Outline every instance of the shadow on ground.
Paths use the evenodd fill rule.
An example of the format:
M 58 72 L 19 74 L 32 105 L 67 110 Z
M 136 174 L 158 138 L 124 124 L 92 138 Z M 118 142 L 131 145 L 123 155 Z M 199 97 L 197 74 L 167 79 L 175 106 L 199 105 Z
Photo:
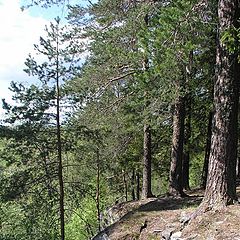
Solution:
M 185 209 L 193 207 L 197 207 L 200 203 L 202 199 L 202 192 L 190 192 L 190 196 L 183 198 L 179 198 L 164 196 L 157 198 L 153 198 L 146 201 L 135 201 L 124 203 L 126 206 L 132 204 L 132 210 L 127 211 L 127 213 L 119 217 L 119 219 L 114 223 L 106 228 L 96 236 L 92 240 L 107 239 L 113 239 L 106 236 L 111 236 L 113 232 L 121 232 L 122 226 L 126 225 L 131 226 L 134 224 L 139 227 L 142 223 L 143 219 L 148 218 L 149 214 L 161 215 L 161 211 Z M 123 204 L 119 204 L 119 207 L 124 208 Z M 113 206 L 117 208 L 118 206 Z M 132 233 L 133 231 L 135 229 L 132 229 Z M 130 239 L 129 237 L 125 239 Z M 115 239 L 117 239 L 116 237 L 115 235 Z
M 169 197 L 158 199 L 155 200 L 140 206 L 139 208 L 134 211 L 138 211 L 143 212 L 150 211 L 155 211 L 170 210 L 174 210 L 192 207 L 198 206 L 200 203 L 202 199 L 202 197 L 196 196 L 190 196 L 192 197 L 180 198 L 175 198 Z

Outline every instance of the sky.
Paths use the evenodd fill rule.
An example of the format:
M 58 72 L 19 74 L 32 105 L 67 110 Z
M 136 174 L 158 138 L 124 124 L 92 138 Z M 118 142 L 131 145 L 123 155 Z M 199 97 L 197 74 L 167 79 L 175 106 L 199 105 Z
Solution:
M 28 76 L 23 72 L 25 60 L 30 52 L 33 52 L 33 44 L 38 43 L 39 37 L 43 34 L 45 25 L 48 24 L 48 20 L 47 20 L 42 17 L 38 16 L 31 16 L 29 10 L 21 11 L 20 6 L 20 1 L 16 0 L 0 0 L 0 54 L 1 52 L 0 61 L 0 99 L 4 98 L 10 101 L 11 97 L 11 93 L 8 89 L 11 81 L 26 82 L 30 80 Z M 0 113 L 2 116 L 2 110 L 1 108 Z
M 39 7 L 34 7 L 21 11 L 21 3 L 27 0 L 0 0 L 0 70 L 0 118 L 3 118 L 3 111 L 1 105 L 1 99 L 5 98 L 9 102 L 11 102 L 11 93 L 8 89 L 11 81 L 23 82 L 25 84 L 32 81 L 34 81 L 23 71 L 25 59 L 27 58 L 29 53 L 33 53 L 34 51 L 33 45 L 39 43 L 39 38 L 44 35 L 45 26 L 56 17 L 56 12 L 62 17 L 66 12 L 66 8 L 61 7 L 61 9 L 52 8 L 47 10 Z M 78 1 L 79 2 L 84 3 L 86 0 Z

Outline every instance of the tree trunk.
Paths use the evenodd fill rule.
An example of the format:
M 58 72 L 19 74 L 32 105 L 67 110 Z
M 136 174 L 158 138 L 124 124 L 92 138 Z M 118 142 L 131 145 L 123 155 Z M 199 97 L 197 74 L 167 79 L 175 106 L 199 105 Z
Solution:
M 240 159 L 238 156 L 237 163 L 237 169 L 236 167 L 237 171 L 237 177 L 239 183 L 240 177 Z
M 210 154 L 211 145 L 212 127 L 213 114 L 212 110 L 209 114 L 208 124 L 207 135 L 205 150 L 204 164 L 203 167 L 201 183 L 201 187 L 205 189 L 206 187 L 206 186 L 208 171 L 209 158 Z
M 97 214 L 98 226 L 98 230 L 101 231 L 101 220 L 100 203 L 100 162 L 99 149 L 97 149 L 96 154 L 97 171 L 96 180 L 96 204 Z
M 144 199 L 148 198 L 153 197 L 153 195 L 151 191 L 151 149 L 151 128 L 149 124 L 149 115 L 147 112 L 144 125 L 144 139 L 143 148 L 144 152 L 143 161 L 143 172 L 142 187 L 142 191 L 141 198 Z M 143 68 L 145 72 L 149 71 L 149 60 L 147 55 L 146 52 L 143 61 Z M 145 107 L 146 111 L 150 103 L 148 97 L 148 87 L 146 84 L 144 95 Z M 144 18 L 145 24 L 147 28 L 149 24 L 149 16 L 147 13 Z
M 185 113 L 186 117 L 185 121 L 186 121 L 184 128 L 184 144 L 182 164 L 182 183 L 183 189 L 188 190 L 190 190 L 189 179 L 190 156 L 190 147 L 191 127 L 191 118 L 192 104 L 192 100 L 190 82 L 192 78 L 193 58 L 193 51 L 190 51 L 189 56 L 189 60 L 188 64 L 185 69 L 186 78 L 185 89 L 186 92 L 185 97 Z
M 153 195 L 151 191 L 151 129 L 149 125 L 145 124 L 144 125 L 144 144 L 143 149 L 144 147 L 143 166 L 143 178 L 142 193 L 141 198 L 144 199 L 148 198 L 153 197 Z
M 132 192 L 132 200 L 135 200 L 136 199 L 135 194 L 135 169 L 133 169 L 132 172 L 131 185 L 132 189 L 131 194 Z
M 123 179 L 124 189 L 125 201 L 128 201 L 128 189 L 126 177 L 126 173 L 125 170 L 122 170 L 123 175 Z
M 57 129 L 57 146 L 58 166 L 58 170 L 59 190 L 59 194 L 60 200 L 59 198 L 60 214 L 60 224 L 61 240 L 65 240 L 65 217 L 64 198 L 64 188 L 63 173 L 62 154 L 62 148 L 61 131 L 60 112 L 60 87 L 59 68 L 59 43 L 57 38 L 57 49 L 56 78 L 56 105 L 57 111 L 56 115 Z
M 218 5 L 219 31 L 217 51 L 216 61 L 217 75 L 214 87 L 214 104 L 215 110 L 211 143 L 211 148 L 209 162 L 209 166 L 207 182 L 204 198 L 202 203 L 200 206 L 203 210 L 210 209 L 218 210 L 233 202 L 236 198 L 236 170 L 237 148 L 237 130 L 239 90 L 237 75 L 239 65 L 237 62 L 237 54 L 233 54 L 228 51 L 226 45 L 221 40 L 221 36 L 235 27 L 239 16 L 239 5 L 237 0 L 220 0 Z
M 169 183 L 169 192 L 171 195 L 184 197 L 183 196 L 185 195 L 183 191 L 182 180 L 182 160 L 183 154 L 184 132 L 184 125 L 185 111 L 185 107 L 184 98 L 179 95 L 176 99 L 173 120 L 173 134 L 172 141 L 171 162 L 170 170 Z
M 189 143 L 191 135 L 191 98 L 189 94 L 188 94 L 186 102 L 187 103 L 186 110 L 187 114 L 185 127 L 184 138 L 184 150 L 183 154 L 182 173 L 182 183 L 183 189 L 188 190 L 190 190 L 189 180 L 189 176 L 190 158 L 190 148 Z
M 183 153 L 183 157 L 182 172 L 182 186 L 184 190 L 190 190 L 189 177 L 190 160 L 190 155 L 189 151 L 187 151 Z
M 140 200 L 140 176 L 139 172 L 137 172 L 136 177 L 137 186 L 136 187 L 136 194 L 137 200 Z

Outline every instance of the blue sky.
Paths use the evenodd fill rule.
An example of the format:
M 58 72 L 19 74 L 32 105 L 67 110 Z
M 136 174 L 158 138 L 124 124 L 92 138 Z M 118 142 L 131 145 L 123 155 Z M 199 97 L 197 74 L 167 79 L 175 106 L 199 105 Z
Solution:
M 24 66 L 24 62 L 29 53 L 33 52 L 33 44 L 39 43 L 39 37 L 44 35 L 44 29 L 46 25 L 57 16 L 63 17 L 66 13 L 66 8 L 60 7 L 51 8 L 46 10 L 39 7 L 34 7 L 21 11 L 20 7 L 23 0 L 0 0 L 0 40 L 0 50 L 1 54 L 0 61 L 0 99 L 5 98 L 9 102 L 11 102 L 11 93 L 8 89 L 11 81 L 23 82 L 23 83 L 27 84 L 33 80 L 23 72 Z M 70 0 L 70 4 L 76 3 L 87 4 L 87 0 Z M 3 113 L 0 102 L 0 104 L 0 119 Z
M 56 5 L 50 8 L 45 9 L 38 6 L 34 6 L 28 9 L 29 15 L 35 18 L 36 17 L 40 17 L 50 21 L 56 17 L 57 16 L 61 17 L 61 18 L 65 16 L 67 12 L 67 8 L 66 5 L 68 0 L 66 0 L 66 4 L 60 6 L 56 6 Z M 81 4 L 84 4 L 85 0 L 78 1 L 76 0 L 70 0 L 68 1 L 72 4 L 79 2 L 81 2 Z M 31 0 L 20 0 L 20 5 L 23 5 L 27 3 L 31 2 Z

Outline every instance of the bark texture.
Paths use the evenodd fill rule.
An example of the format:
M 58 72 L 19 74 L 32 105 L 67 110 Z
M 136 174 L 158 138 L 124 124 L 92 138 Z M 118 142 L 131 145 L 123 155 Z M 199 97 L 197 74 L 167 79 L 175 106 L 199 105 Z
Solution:
M 229 52 L 225 43 L 220 40 L 223 34 L 237 26 L 237 20 L 239 17 L 239 1 L 235 0 L 219 0 L 218 8 L 219 28 L 218 44 L 217 48 L 216 65 L 216 80 L 214 86 L 214 100 L 215 114 L 214 114 L 209 165 L 208 176 L 205 194 L 203 201 L 200 207 L 204 206 L 205 209 L 220 209 L 233 202 L 236 198 L 236 170 L 237 148 L 237 126 L 238 106 L 239 94 L 238 73 L 239 65 L 237 62 L 237 55 Z
M 171 195 L 175 195 L 184 196 L 182 182 L 182 161 L 183 155 L 184 133 L 184 127 L 185 109 L 184 98 L 180 96 L 179 95 L 176 99 L 175 103 L 175 107 L 173 119 L 173 134 L 172 141 L 171 162 L 170 170 L 169 183 L 169 192 Z

